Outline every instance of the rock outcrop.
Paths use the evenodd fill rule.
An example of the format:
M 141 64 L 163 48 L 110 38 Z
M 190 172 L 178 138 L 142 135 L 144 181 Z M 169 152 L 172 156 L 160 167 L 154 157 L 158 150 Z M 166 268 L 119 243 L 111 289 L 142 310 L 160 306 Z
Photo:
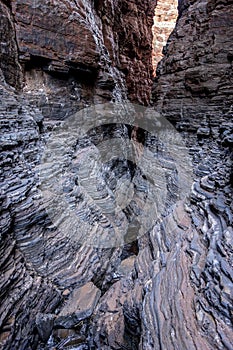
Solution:
M 146 329 L 151 329 L 149 334 L 152 338 L 154 328 L 158 336 L 154 338 L 152 347 L 171 349 L 176 348 L 231 349 L 232 325 L 231 291 L 232 285 L 231 279 L 232 271 L 231 253 L 232 201 L 232 136 L 232 74 L 231 43 L 233 36 L 232 15 L 233 5 L 232 1 L 197 1 L 179 1 L 179 19 L 164 51 L 165 57 L 159 64 L 153 90 L 153 99 L 159 111 L 171 121 L 184 136 L 193 158 L 194 172 L 196 179 L 193 185 L 189 208 L 191 222 L 181 226 L 189 228 L 182 235 L 182 242 L 188 246 L 179 248 L 179 258 L 174 257 L 172 265 L 179 261 L 177 268 L 169 266 L 162 280 L 159 272 L 155 279 L 157 285 L 148 293 L 147 310 L 151 317 L 146 318 Z M 159 306 L 154 293 L 157 288 L 161 288 Z M 149 306 L 152 301 L 158 306 L 154 310 L 154 316 L 149 310 Z M 184 251 L 187 260 L 183 265 L 181 256 Z M 170 277 L 174 281 L 169 285 L 169 274 L 172 269 L 173 273 Z M 182 291 L 183 286 L 187 283 L 186 292 Z M 182 304 L 182 299 L 186 299 L 186 306 Z M 189 317 L 186 316 L 187 306 L 189 310 Z M 175 254 L 176 249 L 168 249 Z M 177 288 L 172 284 L 178 282 Z M 173 316 L 176 320 L 173 324 Z
M 22 80 L 22 76 L 21 67 L 18 60 L 18 51 L 17 44 L 15 36 L 15 26 L 14 26 L 12 13 L 9 7 L 9 2 L 0 2 L 0 11 L 1 15 L 0 24 L 0 30 L 1 28 L 0 35 L 1 42 L 0 51 L 0 67 L 4 74 L 5 79 L 7 83 L 18 88 L 21 86 Z
M 176 22 L 178 15 L 178 0 L 171 0 L 169 1 L 158 1 L 155 10 L 154 19 L 154 23 L 152 28 L 153 36 L 153 48 L 152 55 L 153 75 L 156 76 L 156 72 L 157 66 L 159 62 L 163 57 L 163 47 L 166 46 L 167 41 L 171 33 L 175 27 Z
M 45 210 L 46 206 L 38 191 L 38 166 L 45 142 L 54 126 L 61 120 L 87 106 L 112 100 L 120 102 L 128 96 L 132 100 L 147 104 L 150 99 L 152 65 L 150 61 L 152 36 L 151 30 L 154 6 L 150 1 L 134 1 L 130 5 L 125 1 L 120 1 L 115 5 L 110 1 L 34 1 L 0 1 L 1 51 L 0 71 L 1 75 L 1 227 L 1 300 L 0 347 L 6 349 L 32 349 L 57 346 L 61 349 L 74 345 L 86 348 L 88 343 L 88 325 L 99 297 L 99 289 L 106 290 L 113 280 L 113 270 L 121 261 L 122 248 L 114 249 L 99 249 L 88 246 L 82 246 L 54 228 Z M 60 309 L 64 309 L 70 295 L 77 295 L 79 288 L 94 282 L 94 290 L 93 303 L 82 305 L 83 321 L 64 332 L 64 324 L 68 324 L 72 315 L 68 314 L 59 320 Z
M 69 134 L 75 141 L 67 152 L 62 142 L 66 130 L 61 128 L 62 122 L 74 113 L 94 104 L 115 101 L 125 108 L 124 98 L 145 105 L 150 102 L 152 67 L 151 62 L 153 14 L 155 5 L 152 1 L 70 0 L 51 1 L 6 0 L 0 2 L 1 12 L 0 109 L 1 131 L 1 209 L 0 262 L 1 266 L 0 347 L 7 350 L 124 349 L 133 350 L 172 349 L 232 349 L 232 211 L 232 108 L 232 61 L 230 44 L 232 40 L 232 1 L 183 0 L 179 2 L 179 20 L 164 52 L 165 56 L 159 65 L 153 91 L 156 109 L 172 122 L 183 136 L 191 158 L 194 175 L 188 198 L 179 199 L 180 175 L 176 161 L 178 151 L 169 149 L 157 137 L 136 126 L 112 123 L 95 126 L 77 141 L 74 136 L 75 130 Z M 138 231 L 141 223 L 133 222 L 133 214 L 142 212 L 151 187 L 156 185 L 165 197 L 165 203 L 160 220 L 152 215 L 153 225 L 123 245 L 104 247 L 88 243 L 88 234 L 81 243 L 77 238 L 83 233 L 87 223 L 91 222 L 96 234 L 112 233 L 112 223 L 106 214 L 111 214 L 112 194 L 120 191 L 130 200 L 125 209 L 115 215 L 117 227 L 129 223 Z M 61 211 L 57 223 L 52 221 L 50 196 L 42 197 L 43 179 L 38 173 L 38 167 L 51 137 L 55 132 L 57 136 L 58 157 L 62 159 L 67 176 L 62 181 L 62 190 L 71 208 L 77 208 L 77 215 L 82 216 L 83 224 L 76 227 L 63 225 L 66 213 Z M 125 143 L 133 140 L 134 150 L 139 159 L 147 149 L 164 173 L 163 188 L 134 164 L 123 157 L 112 159 L 98 168 L 90 152 L 96 152 L 98 144 L 112 139 L 118 140 L 118 148 L 124 148 Z M 48 178 L 58 179 L 52 190 L 57 194 L 59 185 L 60 163 L 48 168 L 46 161 L 43 170 Z M 115 148 L 107 147 L 107 154 L 114 154 Z M 83 112 L 82 118 L 91 117 Z M 89 191 L 85 198 L 84 187 Z M 92 167 L 97 173 L 88 172 Z
M 165 58 L 161 61 L 157 70 L 158 79 L 155 83 L 154 88 L 154 100 L 159 109 L 171 120 L 184 122 L 192 117 L 192 127 L 198 128 L 202 122 L 208 124 L 208 120 L 215 122 L 217 118 L 221 118 L 221 114 L 227 112 L 231 109 L 233 92 L 232 87 L 232 48 L 231 41 L 233 33 L 232 1 L 220 1 L 216 0 L 212 1 L 203 0 L 201 1 L 180 1 L 180 11 L 179 20 L 175 29 L 169 39 L 169 42 L 164 50 Z
M 118 100 L 121 94 L 129 97 L 131 101 L 139 102 L 145 104 L 150 101 L 151 79 L 151 63 L 150 57 L 152 41 L 151 27 L 153 22 L 153 12 L 155 3 L 149 1 L 128 3 L 124 1 L 119 1 L 114 5 L 111 0 L 99 1 L 60 1 L 55 3 L 51 1 L 13 1 L 7 11 L 8 23 L 12 31 L 10 37 L 12 49 L 8 56 L 15 60 L 16 55 L 24 69 L 24 90 L 34 103 L 44 110 L 45 115 L 52 110 L 61 114 L 64 108 L 56 95 L 65 99 L 67 104 L 65 110 L 70 109 L 70 114 L 78 109 L 77 99 L 81 99 L 81 107 L 88 103 L 97 103 L 113 97 Z M 62 91 L 61 79 L 66 80 L 67 94 Z M 3 23 L 3 33 L 5 33 L 5 23 Z M 16 45 L 19 50 L 12 50 Z M 45 104 L 48 98 L 50 103 Z M 6 64 L 10 63 L 6 59 Z M 37 84 L 33 85 L 36 80 Z
M 38 342 L 38 337 L 34 335 L 35 319 L 38 311 L 46 313 L 55 308 L 61 300 L 60 293 L 56 287 L 50 282 L 48 278 L 37 274 L 20 247 L 20 241 L 24 246 L 26 235 L 26 227 L 34 227 L 35 242 L 31 252 L 36 248 L 36 227 L 42 218 L 33 202 L 35 198 L 36 180 L 34 167 L 38 160 L 39 144 L 39 129 L 36 122 L 41 115 L 31 108 L 22 97 L 16 95 L 15 90 L 6 85 L 2 77 L 0 90 L 1 98 L 0 116 L 1 120 L 1 233 L 0 239 L 1 243 L 1 293 L 0 344 L 1 348 L 16 349 L 28 349 Z

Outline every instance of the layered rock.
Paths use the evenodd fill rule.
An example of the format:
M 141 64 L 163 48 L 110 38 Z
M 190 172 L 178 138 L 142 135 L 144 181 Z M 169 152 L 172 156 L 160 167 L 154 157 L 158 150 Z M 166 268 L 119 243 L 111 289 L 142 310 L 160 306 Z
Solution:
M 172 120 L 184 122 L 192 117 L 192 126 L 196 128 L 203 122 L 208 124 L 208 120 L 215 122 L 220 117 L 222 113 L 230 110 L 232 102 L 232 50 L 231 39 L 233 35 L 232 12 L 232 1 L 188 1 L 180 2 L 180 16 L 176 27 L 170 38 L 168 43 L 164 51 L 166 57 L 159 65 L 157 72 L 158 78 L 154 86 L 154 101 L 162 112 Z
M 104 42 L 110 54 L 114 67 L 124 74 L 128 91 L 128 97 L 130 101 L 143 104 L 147 104 L 150 100 L 151 82 L 152 68 L 151 64 L 152 36 L 151 29 L 153 22 L 153 12 L 157 1 L 128 1 L 120 0 L 115 4 L 110 0 L 100 0 L 96 2 L 97 14 L 102 18 Z
M 4 74 L 7 83 L 11 85 L 20 88 L 22 80 L 21 68 L 18 61 L 18 51 L 17 44 L 15 38 L 15 27 L 14 27 L 12 14 L 10 8 L 7 6 L 8 2 L 1 2 L 0 5 L 1 20 L 0 25 L 0 40 L 1 44 L 0 49 L 0 67 Z
M 89 1 L 62 1 L 58 2 L 48 1 L 33 2 L 29 1 L 13 1 L 8 11 L 9 23 L 13 31 L 11 38 L 16 38 L 16 42 L 12 40 L 12 45 L 18 46 L 18 52 L 9 52 L 13 60 L 16 54 L 24 69 L 24 90 L 33 103 L 43 109 L 43 115 L 50 117 L 56 113 L 62 118 L 64 107 L 57 96 L 65 98 L 65 112 L 70 114 L 86 104 L 102 102 L 107 99 L 117 99 L 128 96 L 132 101 L 148 104 L 150 97 L 151 83 L 151 66 L 150 57 L 152 36 L 151 31 L 154 4 L 147 0 L 143 2 L 133 2 L 129 5 L 123 0 L 114 5 L 110 0 L 93 2 Z M 63 91 L 64 79 L 69 93 Z M 53 109 L 53 113 L 48 114 Z
M 231 308 L 232 299 L 230 291 L 232 287 L 231 276 L 232 272 L 231 263 L 231 237 L 232 213 L 231 200 L 232 190 L 230 182 L 231 162 L 231 156 L 228 148 L 217 146 L 214 141 L 206 141 L 203 148 L 196 139 L 196 135 L 189 135 L 194 163 L 194 169 L 197 179 L 194 183 L 191 198 L 191 205 L 187 203 L 185 210 L 182 203 L 177 206 L 170 217 L 165 218 L 162 227 L 155 227 L 150 236 L 153 247 L 153 254 L 161 256 L 159 267 L 157 258 L 148 289 L 145 295 L 142 314 L 143 326 L 142 348 L 149 349 L 159 348 L 164 349 L 187 348 L 220 349 L 230 349 L 232 333 Z M 159 249 L 160 254 L 156 253 Z
M 154 24 L 152 28 L 153 36 L 153 50 L 152 55 L 153 75 L 156 76 L 156 72 L 157 66 L 159 62 L 163 57 L 163 48 L 166 44 L 169 37 L 175 26 L 178 15 L 178 0 L 172 0 L 170 1 L 158 1 L 155 9 L 154 20 Z
M 25 233 L 25 227 L 39 221 L 33 201 L 35 194 L 36 183 L 34 167 L 38 159 L 38 148 L 39 130 L 35 120 L 40 118 L 40 114 L 32 110 L 21 97 L 16 96 L 15 91 L 4 83 L 2 78 L 0 93 L 1 97 L 1 207 L 1 296 L 0 344 L 2 348 L 19 348 L 24 349 L 33 348 L 39 339 L 33 335 L 35 318 L 39 310 L 46 313 L 57 306 L 61 299 L 58 289 L 45 277 L 36 274 L 34 269 L 21 250 L 16 235 L 17 228 L 23 237 Z
M 45 142 L 56 122 L 89 105 L 111 100 L 120 102 L 128 96 L 145 104 L 149 102 L 152 66 L 146 63 L 151 54 L 151 28 L 153 17 L 153 6 L 149 1 L 132 3 L 132 9 L 127 7 L 125 0 L 114 5 L 111 1 L 100 2 L 82 1 L 77 2 L 65 1 L 41 1 L 37 2 L 25 1 L 0 2 L 1 8 L 1 138 L 1 200 L 2 204 L 1 223 L 1 270 L 1 332 L 0 345 L 6 349 L 32 349 L 57 346 L 62 349 L 78 343 L 83 349 L 87 347 L 88 325 L 99 297 L 99 288 L 106 290 L 113 280 L 113 268 L 119 264 L 123 248 L 113 249 L 98 249 L 91 246 L 82 246 L 68 235 L 54 227 L 46 212 L 47 206 L 38 191 L 38 166 Z M 68 312 L 62 316 L 62 310 L 66 310 L 66 302 L 71 305 L 72 294 L 76 297 L 79 289 L 89 285 L 95 282 L 93 301 L 91 305 L 82 303 L 86 296 L 80 296 L 83 308 L 81 318 L 75 313 L 74 319 L 82 324 L 70 324 L 68 320 L 73 316 Z M 64 331 L 64 324 L 71 328 Z M 133 16 L 128 18 L 129 9 Z M 130 41 L 127 36 L 132 32 Z M 124 134 L 128 133 L 125 127 Z M 136 22 L 137 26 L 132 30 Z
M 151 349 L 231 349 L 232 329 L 232 189 L 230 185 L 232 132 L 230 102 L 230 74 L 221 74 L 230 67 L 231 2 L 184 1 L 179 4 L 180 16 L 177 28 L 170 39 L 165 58 L 161 63 L 155 87 L 156 108 L 177 124 L 190 150 L 195 177 L 189 199 L 178 201 L 178 185 L 179 175 L 176 152 L 166 147 L 148 132 L 126 125 L 104 125 L 93 128 L 68 151 L 63 146 L 65 129 L 58 129 L 62 119 L 93 103 L 117 101 L 124 107 L 123 100 L 127 95 L 132 101 L 148 104 L 151 84 L 151 32 L 153 9 L 150 1 L 66 1 L 53 2 L 44 0 L 37 3 L 17 0 L 2 4 L 2 41 L 11 55 L 1 55 L 1 105 L 0 112 L 2 128 L 1 138 L 1 203 L 2 207 L 0 248 L 1 268 L 0 345 L 5 349 Z M 135 240 L 116 247 L 100 247 L 77 240 L 88 222 L 93 224 L 94 233 L 112 233 L 112 222 L 104 218 L 82 189 L 87 189 L 102 210 L 112 209 L 111 194 L 120 189 L 127 196 L 129 190 L 130 203 L 117 221 L 118 226 L 131 221 L 132 213 L 142 211 L 153 179 L 124 159 L 113 159 L 97 171 L 98 176 L 88 176 L 93 160 L 89 155 L 102 141 L 118 139 L 120 147 L 127 141 L 134 140 L 136 156 L 141 157 L 144 150 L 149 149 L 165 174 L 165 187 L 166 199 L 161 220 L 154 220 L 153 225 Z M 84 224 L 76 227 L 62 226 L 66 213 L 62 211 L 57 223 L 52 222 L 46 211 L 51 208 L 50 197 L 43 197 L 38 190 L 41 180 L 38 176 L 38 168 L 46 142 L 57 131 L 58 156 L 64 157 L 64 166 L 68 169 L 62 186 L 71 207 L 76 206 Z M 205 70 L 212 72 L 219 86 L 215 95 L 203 93 L 203 82 L 200 73 Z M 48 178 L 57 178 L 61 171 L 59 163 L 46 169 Z M 216 51 L 218 46 L 207 46 L 205 40 L 211 37 L 213 30 L 217 42 L 223 41 L 222 50 Z M 208 56 L 192 48 L 191 37 L 200 38 L 199 45 L 207 50 Z M 176 64 L 171 62 L 172 46 L 178 50 Z M 86 35 L 89 45 L 82 37 L 78 42 L 76 32 Z M 195 73 L 198 84 L 186 79 Z M 17 92 L 10 84 L 18 88 L 23 84 L 23 89 Z M 71 160 L 75 162 L 74 169 L 68 165 Z M 113 153 L 114 149 L 107 147 L 108 154 Z M 217 63 L 213 68 L 208 61 Z M 189 50 L 184 52 L 185 42 Z M 6 22 L 10 32 L 5 31 Z M 196 51 L 198 60 L 193 58 Z
M 232 25 L 232 2 L 208 1 L 180 1 L 179 6 L 179 19 L 164 51 L 165 57 L 159 64 L 153 90 L 153 97 L 157 107 L 184 135 L 192 155 L 196 180 L 193 184 L 189 207 L 192 222 L 186 226 L 192 228 L 191 235 L 187 231 L 182 236 L 188 246 L 180 248 L 180 254 L 185 251 L 190 257 L 183 265 L 182 258 L 176 267 L 168 267 L 163 280 L 157 275 L 155 281 L 157 281 L 156 287 L 161 289 L 160 295 L 167 295 L 154 310 L 154 315 L 149 310 L 152 300 L 158 304 L 153 294 L 156 288 L 152 289 L 147 303 L 150 317 L 145 317 L 146 329 L 151 329 L 149 334 L 153 337 L 153 329 L 158 330 L 152 346 L 171 349 L 176 348 L 230 349 L 232 333 L 231 306 L 232 301 L 231 292 L 231 247 L 232 204 L 230 199 L 232 195 L 231 173 L 232 161 L 232 133 L 232 82 L 231 41 L 233 36 Z M 169 287 L 167 277 L 172 269 L 175 275 L 174 284 L 178 283 L 177 288 Z M 187 282 L 186 293 L 182 292 L 183 287 Z M 189 270 L 183 270 L 182 265 L 189 266 Z M 189 303 L 189 317 L 185 317 Z M 177 261 L 177 255 L 173 260 L 174 265 Z M 177 319 L 173 324 L 174 314 Z M 185 299 L 186 306 L 181 303 Z M 175 253 L 175 248 L 170 251 Z

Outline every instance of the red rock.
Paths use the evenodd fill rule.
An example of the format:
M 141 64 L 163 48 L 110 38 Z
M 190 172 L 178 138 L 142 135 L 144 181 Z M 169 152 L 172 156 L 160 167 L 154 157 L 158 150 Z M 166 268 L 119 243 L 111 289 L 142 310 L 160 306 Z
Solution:
M 165 2 L 161 0 L 158 0 L 155 10 L 154 19 L 154 24 L 152 28 L 153 36 L 153 48 L 152 55 L 153 73 L 155 77 L 158 63 L 163 57 L 163 47 L 166 45 L 168 38 L 175 26 L 178 14 L 178 0 L 169 0 Z
M 23 2 L 19 0 L 12 3 L 12 11 L 16 25 L 16 34 L 19 50 L 20 62 L 30 61 L 34 56 L 38 61 L 38 65 L 43 64 L 43 59 L 58 61 L 63 66 L 68 66 L 72 64 L 76 66 L 82 65 L 97 68 L 99 57 L 98 47 L 95 41 L 94 37 L 87 20 L 85 20 L 85 13 L 82 9 L 78 9 L 76 4 L 68 1 L 55 2 L 51 0 L 43 0 L 38 2 L 34 2 L 29 0 Z

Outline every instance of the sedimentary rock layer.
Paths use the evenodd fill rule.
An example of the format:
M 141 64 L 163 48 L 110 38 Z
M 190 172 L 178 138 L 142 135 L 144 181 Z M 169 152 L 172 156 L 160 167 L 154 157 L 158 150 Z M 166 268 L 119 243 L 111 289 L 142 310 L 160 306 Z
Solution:
M 21 84 L 22 80 L 21 68 L 18 61 L 18 52 L 17 43 L 15 39 L 15 27 L 13 23 L 13 17 L 10 9 L 7 5 L 7 2 L 1 2 L 0 5 L 1 20 L 0 21 L 0 29 L 1 27 L 0 36 L 1 43 L 0 50 L 0 67 L 4 74 L 6 82 L 11 85 L 19 88 Z
M 1 193 L 1 258 L 1 331 L 0 346 L 5 349 L 33 349 L 57 346 L 61 349 L 77 343 L 84 349 L 88 346 L 88 323 L 100 295 L 100 288 L 104 292 L 114 279 L 113 270 L 121 260 L 122 248 L 112 249 L 99 249 L 89 246 L 81 246 L 76 241 L 54 227 L 46 212 L 47 205 L 38 191 L 39 180 L 38 173 L 38 166 L 45 142 L 51 131 L 58 121 L 91 104 L 109 101 L 121 101 L 128 96 L 143 103 L 148 103 L 150 98 L 151 74 L 151 29 L 153 18 L 153 5 L 149 1 L 141 2 L 132 2 L 131 7 L 124 1 L 114 4 L 110 1 L 99 2 L 85 1 L 37 1 L 5 1 L 0 3 L 1 7 Z M 85 294 L 92 295 L 91 280 L 96 285 L 92 304 L 85 307 L 79 324 L 71 325 L 61 316 L 67 302 L 81 288 L 80 300 L 84 300 Z M 72 327 L 66 331 L 64 325 Z M 126 126 L 123 133 L 127 133 Z
M 232 86 L 232 44 L 233 28 L 232 1 L 220 1 L 216 0 L 212 1 L 203 0 L 201 1 L 188 1 L 180 2 L 180 14 L 178 23 L 170 38 L 168 43 L 164 51 L 166 57 L 160 63 L 157 71 L 158 79 L 154 86 L 154 101 L 159 108 L 166 116 L 175 121 L 184 121 L 192 118 L 192 127 L 198 128 L 202 123 L 208 122 L 209 119 L 213 121 L 220 117 L 222 112 L 227 112 L 231 109 L 233 95 Z
M 233 37 L 232 16 L 233 5 L 231 1 L 180 1 L 179 6 L 179 19 L 164 51 L 166 55 L 159 65 L 153 91 L 153 97 L 157 107 L 185 136 L 192 156 L 196 180 L 193 185 L 188 207 L 192 221 L 186 226 L 193 229 L 191 235 L 187 232 L 181 236 L 186 238 L 187 247 L 179 248 L 179 258 L 174 256 L 173 265 L 179 260 L 177 267 L 169 267 L 161 280 L 159 273 L 156 277 L 157 287 L 161 289 L 160 295 L 167 295 L 166 301 L 162 296 L 160 305 L 156 308 L 152 317 L 146 319 L 151 329 L 156 327 L 158 336 L 153 344 L 161 348 L 180 348 L 231 349 L 232 325 L 231 315 L 232 311 L 231 281 L 232 267 L 231 255 L 232 223 L 232 135 L 232 75 L 231 42 Z M 190 266 L 186 273 L 182 266 L 182 251 L 190 256 L 183 266 Z M 173 281 L 170 285 L 167 276 L 173 269 Z M 152 289 L 149 301 L 157 304 Z M 187 283 L 186 293 L 181 292 L 185 283 Z M 185 316 L 188 306 L 189 318 Z M 179 287 L 174 287 L 173 283 L 178 283 Z M 181 304 L 184 298 L 186 306 Z M 189 282 L 193 288 L 188 288 Z M 179 327 L 178 320 L 182 320 Z M 172 325 L 174 316 L 176 320 Z M 175 248 L 170 251 L 176 252 Z
M 0 87 L 1 151 L 1 225 L 0 248 L 1 264 L 0 347 L 7 350 L 94 349 L 152 349 L 232 349 L 232 183 L 232 166 L 231 149 L 232 145 L 231 74 L 231 55 L 232 29 L 231 25 L 232 1 L 184 1 L 179 3 L 180 12 L 177 26 L 165 51 L 165 58 L 160 64 L 154 88 L 155 109 L 160 111 L 174 123 L 184 138 L 192 161 L 193 179 L 188 198 L 179 198 L 179 183 L 187 174 L 180 174 L 177 162 L 179 156 L 155 135 L 134 125 L 116 124 L 94 126 L 81 138 L 75 139 L 74 130 L 67 135 L 67 128 L 61 129 L 62 121 L 74 113 L 94 103 L 117 101 L 126 115 L 124 99 L 128 96 L 132 100 L 145 104 L 149 102 L 151 79 L 151 31 L 154 7 L 151 1 L 44 1 L 33 2 L 16 0 L 1 2 L 1 66 Z M 134 214 L 141 215 L 151 186 L 157 186 L 166 197 L 160 220 L 154 214 L 153 225 L 133 240 L 126 240 L 124 245 L 105 247 L 79 241 L 86 224 L 91 224 L 95 236 L 113 232 L 113 222 L 119 226 L 130 224 L 138 230 L 141 226 L 133 220 Z M 116 139 L 120 148 L 132 140 L 136 157 L 141 157 L 149 149 L 153 161 L 159 165 L 157 180 L 164 174 L 163 181 L 153 182 L 153 177 L 124 156 L 110 159 L 99 168 L 95 156 L 98 152 L 98 144 Z M 60 186 L 70 208 L 75 207 L 84 224 L 76 227 L 62 225 L 66 218 L 65 209 L 55 223 L 49 211 L 52 207 L 51 197 L 42 194 L 44 176 L 38 176 L 42 159 L 45 179 L 61 179 L 59 175 L 64 167 L 66 176 L 61 183 L 57 181 L 52 189 L 56 197 Z M 111 220 L 112 195 L 118 192 L 125 195 L 128 205 Z M 44 152 L 54 132 L 58 136 L 54 145 L 61 151 L 55 154 L 63 161 L 48 167 L 49 153 Z M 84 35 L 88 41 L 88 46 L 82 36 L 78 41 L 75 31 Z M 116 150 L 111 146 L 105 150 L 110 156 Z
M 156 76 L 156 72 L 157 66 L 159 62 L 163 57 L 163 48 L 166 44 L 169 37 L 175 26 L 178 15 L 178 0 L 171 0 L 169 1 L 158 1 L 155 10 L 154 19 L 154 23 L 152 28 L 153 38 L 152 64 L 153 66 L 153 75 Z

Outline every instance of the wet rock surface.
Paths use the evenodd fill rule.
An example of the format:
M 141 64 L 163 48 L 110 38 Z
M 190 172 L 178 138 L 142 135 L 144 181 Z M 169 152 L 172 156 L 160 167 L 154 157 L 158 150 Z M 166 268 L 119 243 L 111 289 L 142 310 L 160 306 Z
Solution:
M 188 199 L 177 200 L 177 176 L 175 159 L 148 133 L 140 135 L 139 131 L 123 125 L 96 128 L 80 141 L 77 149 L 81 160 L 105 137 L 116 137 L 120 140 L 137 137 L 136 152 L 140 155 L 144 147 L 148 147 L 166 170 L 166 204 L 160 220 L 154 222 L 153 227 L 135 240 L 119 247 L 103 248 L 82 244 L 72 238 L 72 232 L 60 230 L 51 221 L 46 211 L 49 206 L 38 191 L 39 183 L 38 168 L 46 141 L 53 129 L 67 116 L 91 103 L 117 100 L 121 103 L 127 94 L 134 101 L 145 102 L 149 100 L 151 66 L 147 61 L 151 54 L 151 32 L 153 12 L 148 1 L 119 2 L 117 7 L 110 1 L 81 2 L 60 1 L 52 6 L 50 0 L 36 3 L 16 1 L 1 3 L 1 29 L 8 23 L 7 31 L 3 30 L 2 42 L 6 42 L 9 54 L 1 56 L 0 95 L 1 143 L 1 214 L 0 261 L 1 267 L 0 290 L 0 347 L 4 349 L 37 350 L 68 349 L 212 349 L 232 349 L 232 252 L 233 248 L 232 227 L 232 111 L 230 107 L 232 85 L 229 74 L 222 75 L 222 67 L 227 73 L 230 65 L 229 43 L 232 39 L 231 26 L 232 3 L 228 2 L 187 1 L 180 3 L 180 19 L 160 66 L 160 71 L 154 90 L 158 109 L 173 121 L 185 140 L 192 162 L 194 176 Z M 106 193 L 99 183 L 100 177 L 107 178 L 107 187 L 114 191 L 119 183 L 134 184 L 137 196 L 146 193 L 148 184 L 140 171 L 135 170 L 131 164 L 121 159 L 102 170 L 91 183 L 103 209 L 106 201 Z M 57 45 L 65 42 L 51 35 L 52 29 L 67 18 L 72 15 L 74 27 L 99 40 L 99 45 L 94 45 L 90 36 L 90 46 L 80 47 L 79 57 L 67 58 L 67 48 L 64 44 L 59 51 Z M 213 55 L 214 45 L 206 45 L 211 64 L 205 61 L 202 51 L 192 49 L 191 41 L 194 36 L 201 46 L 211 35 L 216 22 L 215 37 L 222 49 Z M 201 76 L 204 69 L 213 73 L 221 82 L 215 94 L 204 96 Z M 80 203 L 82 193 L 78 185 L 64 182 L 65 193 L 73 192 L 72 203 Z M 179 65 L 187 64 L 187 68 L 169 72 L 175 66 L 168 64 L 173 46 L 177 47 Z M 96 220 L 96 213 L 87 200 L 87 212 L 80 212 L 88 220 Z M 124 220 L 130 220 L 132 210 L 138 209 L 135 204 L 128 207 Z M 87 24 L 86 11 L 94 11 L 92 26 Z M 78 45 L 69 29 L 66 34 L 72 45 Z M 48 9 L 58 6 L 57 19 Z M 9 34 L 15 29 L 18 46 Z M 196 67 L 193 52 L 203 63 Z M 221 16 L 228 19 L 218 24 Z M 187 44 L 186 49 L 181 48 L 181 42 Z M 116 28 L 122 29 L 123 39 Z M 182 116 L 179 108 L 183 100 Z M 18 87 L 23 84 L 23 89 L 17 92 Z M 184 54 L 191 56 L 187 62 Z M 34 31 L 39 25 L 38 36 Z M 81 55 L 88 55 L 87 61 Z M 214 84 L 211 78 L 208 84 Z M 109 51 L 105 54 L 104 47 Z M 20 75 L 22 70 L 24 79 Z

